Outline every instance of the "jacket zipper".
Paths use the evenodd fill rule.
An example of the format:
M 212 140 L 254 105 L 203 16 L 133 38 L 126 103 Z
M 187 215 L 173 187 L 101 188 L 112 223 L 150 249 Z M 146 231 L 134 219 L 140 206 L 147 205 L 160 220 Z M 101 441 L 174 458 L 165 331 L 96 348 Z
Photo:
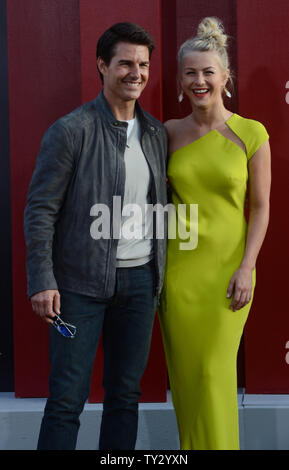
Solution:
M 113 205 L 111 208 L 111 216 L 110 231 L 110 235 L 108 251 L 107 260 L 107 266 L 105 283 L 104 290 L 104 296 L 106 296 L 107 292 L 108 282 L 110 275 L 110 263 L 112 247 L 113 239 Z M 116 195 L 119 178 L 119 159 L 117 154 L 118 152 L 119 142 L 119 138 L 120 136 L 118 131 L 117 136 L 116 157 L 116 174 L 114 187 L 113 192 L 113 196 Z
M 156 277 L 155 282 L 155 295 L 158 296 L 159 288 L 159 273 L 158 269 L 157 256 L 158 252 L 157 247 L 155 233 L 155 229 L 153 226 L 153 245 L 154 255 L 155 275 Z M 149 166 L 152 177 L 152 191 L 151 189 L 152 201 L 153 205 L 157 203 L 156 190 L 155 181 L 155 177 L 150 163 L 148 158 L 147 157 L 143 147 L 143 138 L 144 134 L 142 134 L 141 139 L 141 146 L 142 150 L 147 162 L 148 166 Z

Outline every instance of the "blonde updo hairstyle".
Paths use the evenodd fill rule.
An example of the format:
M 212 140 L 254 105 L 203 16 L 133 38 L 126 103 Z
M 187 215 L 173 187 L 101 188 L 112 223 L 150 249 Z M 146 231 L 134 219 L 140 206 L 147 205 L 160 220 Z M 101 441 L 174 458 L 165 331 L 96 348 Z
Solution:
M 217 17 L 206 17 L 199 24 L 196 37 L 190 38 L 181 45 L 178 54 L 178 64 L 180 69 L 184 57 L 192 52 L 196 51 L 201 52 L 210 51 L 214 52 L 218 55 L 221 68 L 225 73 L 229 69 L 229 75 L 228 79 L 233 87 L 232 75 L 231 77 L 229 59 L 227 49 L 227 45 L 228 37 L 225 33 L 222 22 Z

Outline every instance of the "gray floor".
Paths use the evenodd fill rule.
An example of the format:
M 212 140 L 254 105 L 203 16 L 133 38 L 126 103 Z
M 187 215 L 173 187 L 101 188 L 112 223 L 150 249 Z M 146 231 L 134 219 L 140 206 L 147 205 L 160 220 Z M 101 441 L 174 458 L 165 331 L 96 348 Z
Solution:
M 289 450 L 289 395 L 247 395 L 240 389 L 238 395 L 240 435 L 240 448 L 246 450 Z M 45 403 L 45 399 L 16 399 L 13 393 L 0 393 L 0 450 L 35 450 L 42 415 Z M 176 421 L 169 391 L 166 403 L 140 403 L 139 430 L 136 449 L 155 450 L 179 450 L 179 445 Z M 92 450 L 97 449 L 98 435 L 102 409 L 102 404 L 86 404 L 81 419 L 81 424 L 78 441 L 77 450 Z

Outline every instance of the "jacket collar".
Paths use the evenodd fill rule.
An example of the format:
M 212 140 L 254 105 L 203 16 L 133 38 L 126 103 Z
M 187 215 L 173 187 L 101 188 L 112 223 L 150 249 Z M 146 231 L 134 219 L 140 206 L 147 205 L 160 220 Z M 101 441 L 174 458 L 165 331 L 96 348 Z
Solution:
M 104 115 L 109 125 L 113 127 L 120 127 L 127 128 L 127 123 L 117 120 L 114 115 L 103 93 L 102 89 L 96 98 L 95 102 L 101 111 Z M 146 131 L 153 135 L 159 132 L 159 128 L 158 128 L 153 120 L 151 120 L 149 116 L 145 114 L 138 102 L 136 100 L 135 107 L 136 114 L 140 122 L 141 128 L 144 131 Z

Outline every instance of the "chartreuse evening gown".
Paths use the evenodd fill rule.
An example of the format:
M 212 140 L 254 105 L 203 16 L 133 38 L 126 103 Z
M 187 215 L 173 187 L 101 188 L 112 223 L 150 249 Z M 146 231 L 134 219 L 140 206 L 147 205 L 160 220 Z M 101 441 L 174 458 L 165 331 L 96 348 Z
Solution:
M 248 175 L 248 161 L 269 136 L 261 123 L 233 114 L 226 122 L 229 128 L 245 145 L 244 150 L 236 143 L 214 130 L 174 152 L 170 157 L 168 167 L 168 176 L 173 202 L 178 213 L 178 204 L 198 204 L 198 242 L 196 248 L 189 250 L 180 249 L 180 243 L 184 242 L 183 237 L 178 236 L 178 228 L 182 221 L 182 213 L 177 220 L 176 238 L 168 239 L 167 267 L 159 314 L 173 402 L 177 418 L 181 449 L 210 450 L 239 450 L 239 437 L 237 387 L 237 353 L 244 326 L 252 303 L 234 312 L 229 307 L 232 300 L 226 297 L 230 279 L 241 263 L 245 248 L 247 224 L 244 214 Z M 190 228 L 190 213 L 187 205 L 185 224 L 188 232 Z M 255 286 L 255 272 L 253 272 L 253 286 Z

